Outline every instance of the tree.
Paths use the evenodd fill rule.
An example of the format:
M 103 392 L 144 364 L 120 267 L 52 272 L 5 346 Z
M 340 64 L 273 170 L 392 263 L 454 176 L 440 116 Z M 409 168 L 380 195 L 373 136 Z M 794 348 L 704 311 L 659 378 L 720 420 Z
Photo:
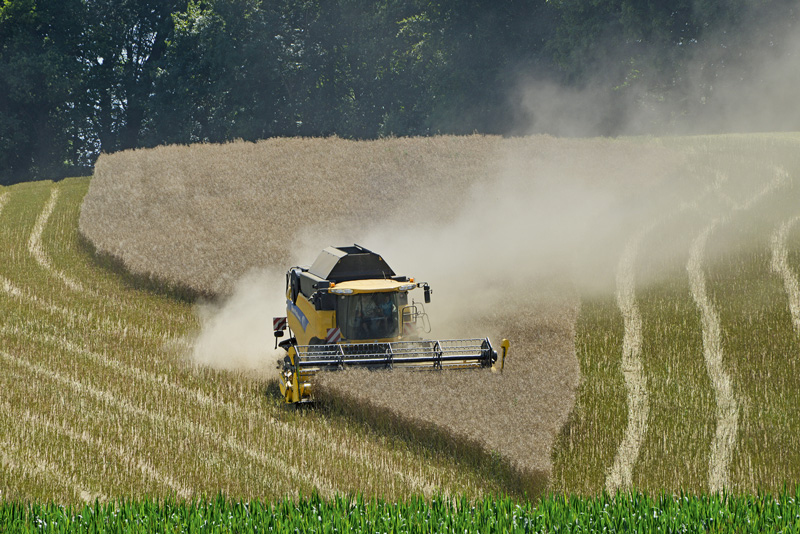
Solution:
M 149 112 L 148 107 L 153 94 L 156 76 L 173 30 L 173 12 L 186 8 L 188 0 L 84 0 L 88 14 L 83 58 L 88 67 L 87 93 L 89 97 L 87 112 L 89 123 L 87 135 L 94 135 L 97 152 L 140 147 Z
M 555 14 L 550 4 L 543 0 L 507 0 L 494 2 L 485 0 L 472 0 L 467 3 L 450 1 L 446 3 L 445 34 L 451 58 L 449 70 L 450 85 L 442 90 L 445 95 L 435 113 L 433 120 L 441 121 L 449 132 L 470 133 L 475 130 L 488 133 L 507 133 L 520 127 L 515 122 L 517 109 L 508 100 L 510 91 L 518 83 L 521 72 L 542 79 L 552 76 L 552 64 L 545 54 L 545 44 L 555 30 Z
M 297 58 L 297 31 L 290 21 L 286 6 L 273 1 L 265 5 L 259 0 L 199 0 L 189 2 L 186 11 L 174 13 L 175 33 L 168 45 L 155 86 L 149 144 L 165 141 L 170 142 L 222 141 L 238 138 L 250 140 L 291 133 L 287 126 L 290 109 L 288 80 Z
M 80 81 L 84 69 L 81 63 L 80 36 L 82 31 L 83 9 L 80 0 L 65 0 L 58 2 L 27 0 L 5 0 L 0 7 L 0 181 L 6 183 L 38 177 L 61 177 L 80 163 L 78 156 L 82 148 L 82 140 L 75 135 Z
M 318 0 L 307 4 L 305 11 L 302 47 L 304 52 L 302 68 L 298 69 L 295 83 L 300 135 L 312 135 L 316 132 L 354 138 L 373 138 L 381 133 L 381 126 L 392 113 L 401 108 L 407 109 L 426 97 L 424 91 L 405 83 L 412 73 L 402 70 L 406 63 L 401 57 L 403 41 L 398 35 L 398 22 L 417 11 L 410 2 L 388 0 L 380 2 L 365 0 L 343 0 L 328 2 Z M 402 135 L 411 133 L 406 130 L 387 132 Z
M 575 87 L 596 86 L 608 92 L 614 105 L 610 112 L 614 117 L 609 121 L 608 134 L 654 132 L 671 128 L 677 123 L 706 113 L 706 125 L 712 108 L 716 116 L 723 113 L 724 104 L 716 108 L 713 104 L 721 88 L 735 86 L 747 87 L 760 82 L 754 79 L 766 52 L 781 53 L 796 31 L 798 9 L 796 0 L 735 1 L 703 0 L 554 0 L 553 4 L 559 14 L 558 32 L 548 45 L 563 74 L 565 84 Z M 634 130 L 627 126 L 626 115 L 648 116 L 650 121 Z

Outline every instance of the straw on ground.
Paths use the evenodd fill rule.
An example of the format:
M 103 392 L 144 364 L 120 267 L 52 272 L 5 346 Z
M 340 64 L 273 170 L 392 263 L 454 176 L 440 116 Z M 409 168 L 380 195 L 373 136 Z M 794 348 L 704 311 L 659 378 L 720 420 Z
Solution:
M 795 332 L 800 336 L 800 283 L 797 276 L 793 271 L 789 263 L 788 254 L 787 239 L 790 232 L 800 220 L 800 216 L 796 216 L 783 223 L 776 229 L 771 238 L 771 250 L 772 254 L 771 265 L 772 271 L 780 275 L 782 279 L 787 297 L 793 325 Z
M 611 493 L 631 487 L 633 468 L 639 456 L 639 451 L 647 430 L 649 410 L 647 384 L 640 355 L 642 344 L 642 319 L 636 302 L 635 285 L 636 281 L 635 266 L 639 244 L 650 228 L 646 227 L 635 234 L 628 242 L 618 265 L 616 281 L 617 285 L 617 304 L 623 315 L 624 329 L 621 365 L 627 392 L 628 416 L 625 433 L 606 478 L 606 489 Z

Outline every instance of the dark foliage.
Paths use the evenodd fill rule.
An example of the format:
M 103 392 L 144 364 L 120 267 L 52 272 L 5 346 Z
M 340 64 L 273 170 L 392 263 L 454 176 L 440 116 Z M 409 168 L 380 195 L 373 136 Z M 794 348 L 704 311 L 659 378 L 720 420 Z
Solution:
M 583 129 L 584 135 L 630 133 L 630 114 L 646 108 L 652 112 L 644 131 L 659 131 L 679 116 L 699 112 L 722 79 L 747 80 L 756 49 L 779 52 L 797 24 L 797 0 L 719 2 L 715 0 L 643 1 L 633 0 L 380 0 L 274 0 L 3 0 L 0 4 L 0 184 L 86 173 L 100 153 L 167 143 L 220 142 L 236 139 L 254 140 L 275 136 L 331 136 L 364 139 L 388 136 L 483 133 L 510 135 L 532 132 L 533 117 L 521 100 L 521 87 L 534 82 L 576 92 L 590 86 L 603 97 L 595 129 Z M 535 131 L 563 132 L 540 122 Z

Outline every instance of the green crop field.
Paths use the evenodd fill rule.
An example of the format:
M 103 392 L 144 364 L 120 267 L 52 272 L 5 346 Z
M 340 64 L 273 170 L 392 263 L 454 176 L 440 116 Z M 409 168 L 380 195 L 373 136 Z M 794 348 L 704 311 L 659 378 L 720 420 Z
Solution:
M 550 496 L 535 503 L 519 503 L 507 498 L 484 499 L 480 500 L 412 497 L 404 501 L 391 503 L 380 499 L 367 500 L 360 497 L 342 497 L 326 500 L 316 495 L 299 500 L 229 502 L 223 498 L 177 502 L 171 499 L 159 502 L 148 500 L 85 504 L 81 506 L 0 504 L 0 526 L 19 532 L 239 532 L 315 533 L 382 532 L 412 533 L 419 532 L 455 533 L 474 532 L 540 533 L 559 532 L 735 532 L 739 533 L 794 532 L 800 527 L 800 494 L 785 491 L 775 495 L 741 496 L 717 495 L 705 497 L 661 494 L 654 497 L 639 493 L 620 494 L 613 498 L 605 494 L 590 498 Z
M 124 499 L 195 499 L 220 494 L 235 500 L 271 502 L 317 492 L 323 499 L 358 494 L 391 502 L 438 495 L 478 499 L 506 493 L 515 504 L 549 493 L 589 496 L 582 506 L 595 507 L 603 492 L 641 490 L 652 496 L 728 492 L 734 507 L 765 509 L 795 496 L 781 491 L 800 482 L 800 374 L 800 135 L 757 135 L 610 140 L 502 139 L 479 137 L 363 142 L 297 140 L 201 147 L 164 147 L 102 156 L 94 177 L 22 184 L 0 190 L 0 500 L 67 504 Z M 429 262 L 437 300 L 455 304 L 433 308 L 453 332 L 481 330 L 512 340 L 512 352 L 504 375 L 454 377 L 338 374 L 325 383 L 326 405 L 299 411 L 281 405 L 268 367 L 206 365 L 192 356 L 210 310 L 223 308 L 239 277 L 259 265 L 279 274 L 267 279 L 281 285 L 281 269 L 313 258 L 319 248 L 349 239 L 364 244 L 421 272 Z M 454 274 L 441 267 L 443 256 L 461 268 Z M 429 191 L 418 206 L 407 193 Z M 218 298 L 217 305 L 193 301 L 196 296 Z M 458 523 L 472 530 L 486 523 Z M 403 245 L 414 253 L 403 260 Z M 20 518 L 15 508 L 4 517 Z

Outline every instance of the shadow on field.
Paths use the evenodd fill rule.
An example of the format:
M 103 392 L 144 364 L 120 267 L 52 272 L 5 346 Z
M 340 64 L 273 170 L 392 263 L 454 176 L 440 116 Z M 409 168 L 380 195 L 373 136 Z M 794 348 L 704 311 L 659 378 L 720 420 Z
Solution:
M 153 293 L 193 304 L 199 301 L 210 301 L 216 299 L 215 295 L 200 291 L 175 283 L 167 281 L 153 274 L 137 273 L 131 272 L 125 265 L 124 260 L 109 253 L 99 251 L 92 242 L 79 232 L 78 237 L 78 246 L 81 252 L 87 254 L 96 265 L 117 275 L 124 285 L 132 289 L 149 291 Z
M 348 398 L 340 392 L 319 388 L 315 394 L 317 398 L 314 409 L 318 409 L 330 418 L 343 418 L 366 427 L 370 430 L 387 436 L 401 439 L 413 450 L 435 457 L 443 457 L 451 459 L 460 466 L 473 472 L 480 477 L 497 483 L 509 497 L 530 500 L 538 500 L 546 491 L 549 480 L 549 474 L 543 470 L 520 469 L 496 451 L 490 451 L 475 440 L 447 432 L 435 424 L 401 416 L 391 409 L 379 407 L 365 401 Z

